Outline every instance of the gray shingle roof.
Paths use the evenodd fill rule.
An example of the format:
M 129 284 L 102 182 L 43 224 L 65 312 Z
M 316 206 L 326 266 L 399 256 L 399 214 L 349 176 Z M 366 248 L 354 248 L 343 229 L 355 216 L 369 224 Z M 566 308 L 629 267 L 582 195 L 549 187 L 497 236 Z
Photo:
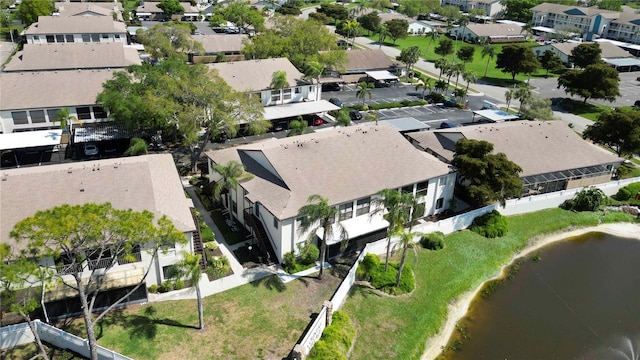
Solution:
M 453 159 L 453 141 L 447 141 L 446 138 L 463 138 L 488 141 L 494 145 L 494 153 L 504 152 L 510 160 L 522 167 L 521 177 L 604 164 L 616 163 L 624 160 L 603 149 L 584 140 L 563 122 L 559 121 L 516 121 L 512 122 L 499 123 L 425 132 L 409 133 L 409 137 L 417 141 L 421 147 L 430 149 L 448 159 Z
M 237 91 L 244 92 L 265 90 L 270 88 L 273 73 L 277 71 L 285 71 L 287 75 L 287 81 L 291 87 L 301 83 L 308 83 L 302 80 L 303 76 L 287 58 L 274 58 L 272 59 L 248 60 L 243 61 L 227 62 L 208 64 L 210 68 L 217 70 L 218 75 L 230 86 Z
M 122 8 L 120 2 L 94 2 L 90 3 L 86 2 L 56 2 L 55 5 L 59 16 L 77 16 L 78 14 L 91 13 L 99 15 L 111 17 L 113 12 L 121 12 Z
M 12 169 L 3 169 L 1 173 L 0 190 L 0 242 L 10 242 L 9 233 L 17 222 L 42 210 L 65 204 L 77 204 L 110 202 L 117 209 L 150 210 L 158 218 L 165 214 L 181 232 L 195 231 L 195 225 L 190 212 L 191 200 L 186 198 L 172 157 L 168 153 L 143 156 Z
M 25 44 L 22 51 L 15 54 L 9 63 L 5 66 L 4 71 L 27 71 L 50 70 L 89 69 L 112 68 L 121 68 L 135 64 L 140 65 L 141 61 L 135 48 L 125 47 L 123 43 L 115 42 L 111 43 L 62 43 L 40 44 Z
M 126 34 L 126 25 L 121 22 L 113 21 L 111 17 L 85 16 L 73 16 L 69 17 L 51 16 L 40 16 L 37 23 L 32 24 L 25 32 L 26 35 L 68 34 L 93 34 L 91 33 L 106 34 L 117 33 Z
M 579 16 L 592 17 L 599 14 L 606 18 L 612 18 L 614 19 L 620 16 L 620 12 L 604 10 L 599 9 L 597 6 L 587 7 L 583 7 L 566 5 L 549 3 L 543 3 L 531 8 L 534 12 L 536 11 L 546 13 L 561 14 L 565 15 L 567 11 L 571 12 L 571 11 L 575 12 L 573 16 Z M 578 15 L 576 11 L 582 12 L 585 15 Z
M 248 171 L 256 176 L 252 179 L 240 184 L 247 192 L 247 198 L 254 203 L 259 202 L 278 218 L 282 219 L 293 218 L 313 193 L 327 198 L 334 205 L 372 195 L 385 188 L 395 188 L 449 174 L 449 166 L 430 155 L 416 149 L 396 130 L 389 126 L 354 126 L 288 138 L 260 142 L 222 150 L 209 151 L 206 155 L 217 164 L 225 164 L 232 160 L 243 162 Z
M 598 42 L 601 50 L 601 58 L 622 58 L 633 57 L 633 55 L 621 48 L 615 45 L 608 42 Z M 574 48 L 583 43 L 574 43 L 566 42 L 564 43 L 560 43 L 552 44 L 552 46 L 562 53 L 568 56 L 571 56 L 571 52 Z
M 381 50 L 376 49 L 374 50 L 354 50 L 346 51 L 347 60 L 345 66 L 345 70 L 351 72 L 357 71 L 380 70 L 385 70 L 398 65 L 398 63 L 393 60 Z
M 0 89 L 0 110 L 33 109 L 55 107 L 64 107 L 95 104 L 97 95 L 103 90 L 102 84 L 107 80 L 112 78 L 114 70 L 67 70 L 63 71 L 21 72 L 6 72 L 0 73 L 0 81 L 2 85 Z
M 243 40 L 248 38 L 248 36 L 244 34 L 216 34 L 212 35 L 196 35 L 192 36 L 193 40 L 200 42 L 203 46 L 206 53 L 231 52 L 239 52 L 244 48 Z

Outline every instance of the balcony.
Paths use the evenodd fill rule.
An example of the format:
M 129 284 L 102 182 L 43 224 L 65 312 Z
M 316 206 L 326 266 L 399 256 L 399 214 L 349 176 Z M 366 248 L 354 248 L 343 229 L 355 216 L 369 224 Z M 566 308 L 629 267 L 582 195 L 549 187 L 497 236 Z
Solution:
M 133 263 L 142 261 L 140 252 L 135 252 L 128 255 L 126 259 L 122 257 L 118 258 L 118 264 L 121 265 Z
M 63 275 L 78 273 L 83 271 L 83 269 L 81 264 L 60 264 L 62 265 L 58 265 L 55 267 L 58 274 Z
M 114 259 L 111 257 L 107 257 L 97 260 L 93 260 L 89 259 L 88 262 L 88 266 L 90 270 L 94 270 L 108 267 L 113 263 Z

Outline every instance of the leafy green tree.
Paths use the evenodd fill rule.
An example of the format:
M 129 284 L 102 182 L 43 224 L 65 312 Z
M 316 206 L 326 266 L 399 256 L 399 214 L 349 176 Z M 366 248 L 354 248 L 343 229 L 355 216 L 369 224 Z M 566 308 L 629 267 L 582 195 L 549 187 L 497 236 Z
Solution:
M 303 120 L 300 118 L 301 119 L 294 120 L 290 122 L 289 127 L 289 132 L 287 136 L 293 136 L 302 135 L 308 133 L 309 131 L 307 124 L 307 122 Z
M 400 19 L 392 19 L 385 22 L 389 35 L 389 36 L 393 41 L 394 46 L 397 39 L 402 39 L 407 37 L 407 33 L 409 24 L 406 20 Z
M 409 77 L 410 72 L 411 68 L 420 58 L 421 53 L 418 46 L 410 46 L 412 47 L 402 49 L 401 53 L 396 59 L 406 65 L 406 76 Z
M 340 4 L 335 4 L 323 3 L 317 10 L 317 12 L 325 15 L 330 18 L 334 20 L 334 23 L 345 20 L 349 17 L 348 9 L 344 6 Z
M 493 146 L 490 142 L 462 138 L 456 142 L 454 149 L 455 153 L 452 163 L 458 170 L 462 184 L 466 186 L 470 198 L 481 206 L 498 200 L 503 206 L 508 198 L 521 197 L 523 184 L 518 174 L 522 171 L 521 167 L 509 160 L 504 153 L 492 154 Z
M 531 48 L 525 47 L 521 45 L 507 45 L 503 47 L 501 52 L 497 55 L 496 68 L 500 69 L 503 73 L 508 73 L 512 75 L 512 80 L 515 81 L 515 76 L 520 73 L 534 73 L 540 66 L 540 64 L 536 58 Z
M 322 279 L 323 275 L 324 262 L 326 261 L 327 244 L 327 240 L 336 238 L 342 242 L 342 248 L 346 247 L 349 237 L 346 230 L 336 219 L 338 212 L 337 208 L 329 205 L 328 200 L 320 195 L 316 194 L 309 196 L 306 205 L 302 206 L 298 211 L 298 217 L 302 217 L 301 225 L 299 231 L 303 234 L 309 232 L 307 243 L 311 243 L 315 239 L 317 230 L 322 229 L 323 235 L 321 240 L 320 253 L 320 267 L 318 279 Z
M 18 5 L 16 13 L 17 18 L 21 20 L 26 26 L 28 26 L 38 21 L 38 16 L 49 16 L 53 14 L 55 10 L 54 0 L 27 0 L 23 1 Z
M 335 117 L 337 126 L 343 126 L 345 127 L 350 125 L 351 123 L 351 119 L 349 115 L 346 110 L 342 109 L 340 111 L 339 109 L 337 116 Z
M 440 7 L 440 2 L 436 0 L 401 0 L 397 3 L 401 4 L 397 10 L 399 13 L 404 14 L 410 17 L 416 17 L 419 15 L 437 11 Z
M 183 14 L 185 10 L 183 6 L 180 4 L 179 0 L 161 0 L 157 7 L 164 11 L 164 15 L 165 14 L 169 16 L 176 14 Z
M 592 43 L 584 43 L 580 44 L 571 50 L 571 54 L 569 57 L 569 61 L 575 66 L 583 69 L 590 65 L 597 64 L 602 62 L 601 57 L 601 50 L 599 44 L 596 42 Z
M 367 14 L 360 16 L 357 20 L 361 25 L 364 29 L 368 31 L 369 35 L 373 32 L 378 32 L 379 28 L 381 24 L 381 19 L 377 12 L 374 11 Z
M 194 40 L 191 36 L 191 29 L 189 24 L 174 22 L 170 23 L 163 23 L 156 25 L 149 30 L 139 29 L 136 33 L 139 42 L 144 45 L 152 60 L 159 61 L 171 58 L 178 58 L 186 62 L 186 53 L 193 52 L 204 52 L 202 44 Z
M 616 70 L 604 64 L 600 63 L 587 66 L 584 70 L 569 70 L 558 77 L 558 88 L 563 88 L 566 93 L 583 98 L 583 102 L 586 103 L 588 99 L 603 99 L 612 102 L 620 95 L 619 88 L 619 74 Z
M 474 57 L 475 52 L 475 48 L 474 46 L 466 45 L 468 46 L 463 46 L 458 50 L 456 56 L 457 54 L 458 59 L 465 63 L 465 64 L 472 61 Z
M 192 254 L 188 252 L 183 252 L 181 260 L 172 266 L 177 278 L 188 280 L 194 288 L 196 292 L 198 313 L 199 322 L 198 329 L 204 329 L 204 313 L 202 297 L 199 282 L 203 273 L 200 264 L 202 254 Z
M 487 15 L 486 9 L 482 8 L 473 8 L 468 11 L 469 15 L 471 18 L 475 18 L 482 17 Z
M 388 269 L 391 249 L 391 240 L 392 236 L 402 231 L 405 226 L 409 224 L 411 220 L 412 210 L 415 205 L 415 200 L 412 194 L 400 192 L 399 190 L 385 189 L 379 192 L 377 198 L 371 202 L 375 209 L 370 216 L 375 216 L 378 214 L 383 214 L 383 218 L 389 223 L 387 230 L 387 244 L 385 266 L 385 273 Z
M 143 285 L 150 269 L 155 267 L 151 264 L 163 245 L 179 243 L 186 244 L 188 240 L 183 233 L 176 229 L 169 219 L 164 216 L 156 221 L 150 211 L 137 212 L 130 209 L 126 210 L 115 209 L 109 203 L 101 204 L 89 204 L 80 205 L 65 205 L 38 212 L 34 215 L 18 222 L 10 233 L 11 237 L 19 242 L 26 241 L 24 256 L 37 265 L 48 259 L 65 259 L 65 272 L 58 272 L 52 275 L 52 281 L 57 281 L 68 289 L 78 295 L 92 360 L 98 360 L 96 335 L 94 329 L 96 323 Z M 94 308 L 99 293 L 108 287 L 106 274 L 121 260 L 134 260 L 133 254 L 136 248 L 147 249 L 151 259 L 141 280 L 134 286 L 105 309 L 98 311 Z M 63 281 L 63 277 L 73 277 L 73 282 Z M 86 272 L 90 273 L 90 278 L 82 277 Z
M 545 77 L 548 77 L 549 70 L 550 71 L 556 70 L 564 66 L 563 65 L 561 58 L 551 50 L 546 50 L 538 59 L 540 63 L 542 68 L 546 70 Z
M 612 111 L 604 112 L 598 117 L 598 121 L 587 127 L 583 133 L 583 137 L 592 141 L 609 147 L 615 151 L 618 156 L 628 156 L 640 154 L 640 111 L 630 108 L 625 108 L 619 107 Z
M 484 77 L 486 77 L 487 76 L 488 68 L 490 61 L 497 55 L 495 47 L 489 44 L 485 44 L 482 49 L 481 53 L 483 60 L 486 56 L 487 60 L 487 64 L 486 62 Z
M 531 20 L 533 16 L 533 12 L 531 9 L 540 3 L 536 0 L 507 0 L 502 3 L 505 7 L 504 17 L 509 19 L 521 22 L 526 23 Z
M 553 120 L 554 118 L 553 111 L 551 107 L 551 99 L 544 99 L 537 96 L 531 94 L 526 103 L 522 106 L 520 111 L 523 118 L 534 120 Z
M 284 98 L 282 95 L 282 90 L 285 88 L 289 87 L 290 85 L 287 80 L 287 75 L 285 71 L 275 71 L 272 75 L 272 79 L 270 85 L 271 88 L 280 91 L 281 94 L 282 104 L 284 104 Z
M 456 22 L 457 22 L 461 15 L 460 9 L 456 6 L 450 5 L 446 5 L 448 6 L 444 6 L 440 7 L 439 14 L 445 17 L 446 19 L 446 26 L 447 30 L 450 30 Z
M 217 181 L 214 186 L 213 197 L 220 202 L 224 190 L 227 194 L 227 204 L 229 211 L 229 220 L 233 222 L 230 191 L 232 188 L 237 190 L 237 187 L 241 182 L 252 179 L 254 175 L 245 171 L 244 165 L 236 161 L 229 161 L 226 165 L 218 164 L 213 167 L 213 170 L 220 175 L 221 179 Z
M 363 106 L 365 105 L 365 101 L 368 95 L 369 100 L 370 98 L 371 100 L 372 93 L 371 89 L 375 86 L 372 84 L 367 83 L 366 81 L 363 81 L 357 84 L 356 96 L 358 99 L 362 99 Z
M 567 210 L 584 211 L 597 211 L 604 203 L 605 205 L 606 196 L 601 190 L 595 187 L 590 187 L 580 191 L 575 195 L 573 199 L 564 202 L 560 207 Z
M 370 7 L 376 9 L 387 9 L 392 8 L 392 5 L 390 0 L 371 0 L 370 3 Z
M 130 144 L 126 151 L 122 154 L 125 156 L 136 156 L 140 155 L 147 154 L 147 145 L 146 143 L 143 139 L 135 137 L 130 140 Z
M 621 0 L 600 0 L 598 3 L 598 8 L 600 9 L 614 11 L 622 11 L 622 5 L 625 3 Z
M 247 30 L 249 26 L 253 27 L 257 33 L 264 30 L 264 17 L 261 11 L 254 7 L 250 6 L 248 2 L 231 2 L 219 12 L 224 19 L 233 23 L 238 27 Z
M 287 2 L 275 10 L 276 12 L 281 14 L 284 15 L 290 15 L 297 16 L 301 14 L 302 13 L 299 6 L 296 5 L 290 2 Z
M 447 38 L 441 38 L 438 44 L 434 50 L 434 52 L 444 58 L 445 57 L 453 53 L 453 42 L 451 39 Z

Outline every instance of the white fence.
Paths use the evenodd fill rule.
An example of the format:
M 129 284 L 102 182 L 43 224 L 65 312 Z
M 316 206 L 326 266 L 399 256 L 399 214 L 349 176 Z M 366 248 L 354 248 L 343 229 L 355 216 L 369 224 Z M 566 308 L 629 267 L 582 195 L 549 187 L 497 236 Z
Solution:
M 90 357 L 90 350 L 87 340 L 61 330 L 38 320 L 33 321 L 36 330 L 42 342 L 49 344 L 61 349 L 67 349 L 88 358 Z M 8 349 L 20 345 L 31 343 L 35 341 L 34 336 L 27 323 L 22 323 L 15 325 L 0 327 L 0 349 Z M 130 358 L 98 345 L 97 348 L 99 360 L 134 360 Z
M 504 207 L 494 204 L 436 222 L 427 222 L 414 226 L 415 232 L 430 233 L 438 231 L 448 234 L 468 228 L 475 218 L 491 211 L 497 210 L 504 215 L 513 215 L 527 213 L 557 207 L 565 201 L 574 197 L 576 193 L 584 188 L 578 188 L 563 191 L 526 197 L 519 199 L 508 200 Z M 382 254 L 386 253 L 387 239 L 383 239 L 366 245 L 347 275 L 338 288 L 331 299 L 331 310 L 338 310 L 343 304 L 356 279 L 356 269 L 367 253 Z M 308 354 L 315 343 L 320 337 L 327 323 L 325 318 L 331 315 L 331 311 L 327 316 L 328 307 L 324 304 L 319 316 L 315 318 L 302 339 L 294 348 L 293 354 L 300 354 L 302 358 Z M 609 196 L 616 194 L 619 189 L 629 184 L 640 181 L 640 177 L 635 178 L 613 181 L 595 186 Z M 392 239 L 392 249 L 398 244 L 397 239 Z M 300 359 L 295 355 L 293 359 Z

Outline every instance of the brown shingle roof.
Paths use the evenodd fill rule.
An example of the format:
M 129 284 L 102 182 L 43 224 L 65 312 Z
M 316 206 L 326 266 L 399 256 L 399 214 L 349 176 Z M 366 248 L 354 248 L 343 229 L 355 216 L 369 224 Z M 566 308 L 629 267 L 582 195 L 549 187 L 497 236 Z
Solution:
M 255 177 L 240 184 L 247 192 L 247 198 L 254 203 L 259 202 L 278 218 L 283 219 L 294 217 L 312 193 L 328 198 L 330 204 L 338 204 L 372 195 L 385 188 L 395 188 L 441 176 L 449 173 L 449 166 L 430 155 L 416 149 L 396 130 L 389 126 L 362 127 L 354 126 L 288 138 L 267 141 L 221 150 L 209 151 L 206 155 L 217 164 L 225 164 L 232 160 L 241 161 Z
M 531 10 L 545 13 L 564 14 L 568 11 L 576 10 L 582 12 L 584 15 L 573 14 L 572 16 L 579 16 L 592 17 L 599 14 L 606 18 L 614 19 L 620 16 L 620 12 L 604 10 L 599 9 L 597 6 L 589 7 L 585 7 L 573 6 L 558 4 L 546 3 L 542 3 L 532 8 Z
M 121 22 L 113 21 L 111 17 L 83 16 L 59 17 L 61 16 L 40 16 L 37 23 L 32 24 L 25 32 L 26 35 L 66 34 L 86 34 L 97 33 L 101 34 L 122 33 L 126 33 L 126 28 L 125 24 Z
M 443 141 L 443 137 L 456 139 L 462 137 L 469 139 L 482 140 L 488 141 L 494 145 L 494 153 L 504 152 L 510 160 L 522 167 L 521 177 L 548 173 L 565 170 L 619 162 L 623 160 L 609 152 L 584 140 L 564 123 L 560 121 L 517 121 L 500 123 L 426 132 L 411 133 L 407 135 L 418 142 L 422 148 L 428 148 L 448 159 L 454 158 L 451 146 L 455 142 Z
M 633 57 L 633 55 L 621 48 L 615 45 L 608 42 L 598 42 L 601 50 L 601 58 L 622 58 Z M 559 51 L 565 55 L 570 56 L 573 49 L 583 43 L 574 43 L 567 42 L 563 43 L 558 43 L 550 45 L 554 47 Z
M 192 36 L 193 40 L 200 42 L 203 46 L 206 53 L 231 52 L 239 52 L 244 48 L 243 40 L 248 38 L 248 36 L 244 34 L 216 34 L 212 35 L 196 35 Z
M 97 2 L 90 3 L 86 2 L 56 2 L 55 5 L 59 16 L 69 17 L 70 16 L 74 16 L 88 12 L 110 17 L 112 16 L 112 12 L 118 12 L 122 11 L 122 8 L 118 2 L 107 2 L 103 3 Z
M 10 242 L 9 233 L 17 222 L 42 210 L 65 204 L 77 204 L 110 202 L 117 209 L 150 210 L 158 218 L 165 214 L 181 232 L 196 230 L 190 211 L 191 201 L 186 198 L 172 157 L 168 154 L 158 154 L 133 157 L 12 169 L 3 169 L 1 174 L 0 189 L 0 242 Z
M 140 65 L 141 61 L 135 48 L 125 47 L 123 43 L 115 42 L 113 43 L 62 43 L 40 44 L 25 44 L 23 50 L 17 53 L 5 67 L 3 71 L 28 71 L 51 70 L 88 69 L 111 68 L 121 68 L 135 64 Z
M 359 71 L 380 70 L 385 70 L 398 65 L 398 63 L 393 61 L 392 59 L 381 50 L 375 49 L 377 50 L 352 50 L 346 51 L 347 59 L 345 66 L 345 70 L 349 72 Z
M 274 58 L 270 59 L 250 60 L 209 64 L 208 66 L 217 71 L 219 76 L 230 86 L 237 91 L 244 92 L 265 90 L 271 87 L 273 73 L 277 71 L 285 71 L 287 75 L 287 81 L 290 86 L 306 82 L 302 80 L 303 76 L 287 58 Z
M 102 84 L 107 80 L 112 78 L 114 70 L 67 70 L 63 71 L 23 72 L 6 72 L 0 73 L 0 110 L 32 109 L 54 107 L 64 107 L 95 104 L 97 95 L 103 90 Z

